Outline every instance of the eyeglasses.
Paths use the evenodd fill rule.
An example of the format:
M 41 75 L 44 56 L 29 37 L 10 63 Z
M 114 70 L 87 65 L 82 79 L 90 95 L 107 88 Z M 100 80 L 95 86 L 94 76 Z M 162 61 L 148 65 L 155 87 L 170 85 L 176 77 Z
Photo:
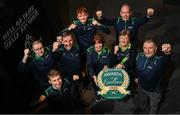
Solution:
M 44 49 L 43 48 L 45 47 L 42 47 L 38 48 L 32 50 L 37 51 Z

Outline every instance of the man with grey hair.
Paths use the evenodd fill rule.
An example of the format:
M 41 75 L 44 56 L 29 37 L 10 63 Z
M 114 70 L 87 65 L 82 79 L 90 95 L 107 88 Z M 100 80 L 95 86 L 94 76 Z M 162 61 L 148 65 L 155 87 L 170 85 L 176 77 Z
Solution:
M 139 103 L 139 109 L 144 110 L 146 105 L 148 104 L 148 98 L 150 102 L 150 112 L 148 113 L 154 114 L 158 112 L 159 104 L 160 100 L 161 102 L 160 84 L 160 80 L 163 72 L 170 57 L 171 49 L 171 45 L 169 44 L 164 44 L 160 47 L 162 47 L 162 52 L 165 54 L 162 56 L 158 56 L 156 55 L 157 47 L 156 43 L 151 39 L 147 39 L 149 40 L 145 40 L 143 44 L 143 53 L 139 53 L 136 59 L 136 69 L 137 77 L 135 80 L 135 81 L 138 85 L 138 94 L 139 100 L 138 105 Z

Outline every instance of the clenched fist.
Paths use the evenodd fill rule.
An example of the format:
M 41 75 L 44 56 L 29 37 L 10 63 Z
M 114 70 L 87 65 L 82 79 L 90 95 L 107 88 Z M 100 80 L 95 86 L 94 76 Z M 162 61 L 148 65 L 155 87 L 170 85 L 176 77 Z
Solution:
M 92 23 L 94 26 L 98 25 L 96 26 L 101 26 L 101 24 L 95 20 L 94 19 Z
M 59 42 L 54 42 L 53 45 L 53 49 L 52 50 L 53 52 L 57 50 L 59 47 Z
M 117 53 L 119 49 L 119 46 L 117 45 L 115 46 L 114 47 L 114 54 L 118 54 Z
M 73 79 L 74 81 L 79 79 L 79 76 L 77 75 L 73 75 Z
M 170 54 L 171 52 L 171 45 L 169 44 L 164 44 L 160 47 L 162 47 L 162 52 L 164 52 L 166 54 Z
M 68 30 L 71 30 L 76 28 L 76 25 L 72 23 L 68 28 Z
M 28 57 L 30 52 L 30 50 L 28 48 L 24 50 L 24 57 Z
M 24 48 L 24 56 L 22 60 L 23 63 L 26 63 L 29 56 L 30 51 L 27 47 L 25 50 Z
M 150 8 L 148 8 L 147 11 L 147 15 L 150 17 L 154 15 L 154 9 Z
M 62 44 L 62 36 L 57 36 L 56 40 L 58 40 L 56 41 L 60 43 L 58 44 Z

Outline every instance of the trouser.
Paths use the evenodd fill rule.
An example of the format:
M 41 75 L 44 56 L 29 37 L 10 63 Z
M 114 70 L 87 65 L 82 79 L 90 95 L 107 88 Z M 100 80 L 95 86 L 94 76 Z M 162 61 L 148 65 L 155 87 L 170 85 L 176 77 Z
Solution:
M 148 113 L 152 114 L 156 114 L 157 113 L 159 108 L 159 104 L 161 100 L 161 94 L 159 90 L 159 88 L 158 88 L 154 91 L 150 92 L 150 91 L 145 90 L 139 86 L 138 89 L 139 104 L 138 105 L 141 110 L 145 110 L 145 109 L 150 102 L 150 112 Z
M 127 73 L 128 71 L 130 81 L 128 89 L 129 90 L 131 91 L 131 95 L 134 95 L 137 91 L 137 84 L 135 82 L 135 74 L 134 70 L 127 70 Z
M 91 80 L 95 93 L 95 95 L 98 96 L 98 94 L 99 96 L 98 91 L 100 91 L 100 89 L 95 83 L 93 78 L 91 76 Z

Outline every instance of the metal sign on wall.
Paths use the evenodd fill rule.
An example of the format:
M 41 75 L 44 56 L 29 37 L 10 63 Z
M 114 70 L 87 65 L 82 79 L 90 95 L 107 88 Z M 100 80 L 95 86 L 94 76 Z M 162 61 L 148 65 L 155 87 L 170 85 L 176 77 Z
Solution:
M 35 4 L 31 1 L 24 0 L 24 2 L 16 0 L 15 1 L 17 2 L 5 2 L 5 1 L 0 4 L 3 4 L 0 9 L 2 10 L 1 17 L 1 53 L 5 53 L 12 49 L 10 48 L 14 48 L 16 49 L 15 45 L 22 46 L 23 48 L 25 39 L 26 34 L 30 32 L 29 29 L 32 25 L 37 19 L 39 15 L 38 9 L 36 8 Z M 4 14 L 6 15 L 3 15 Z
M 26 34 L 26 31 L 29 26 L 31 26 L 31 25 L 38 17 L 38 12 L 36 8 L 35 9 L 34 5 L 31 5 L 28 9 L 28 10 L 23 13 L 22 16 L 17 19 L 14 24 L 7 29 L 2 36 L 2 40 L 4 49 L 7 50 L 12 47 L 12 46 L 22 35 Z

